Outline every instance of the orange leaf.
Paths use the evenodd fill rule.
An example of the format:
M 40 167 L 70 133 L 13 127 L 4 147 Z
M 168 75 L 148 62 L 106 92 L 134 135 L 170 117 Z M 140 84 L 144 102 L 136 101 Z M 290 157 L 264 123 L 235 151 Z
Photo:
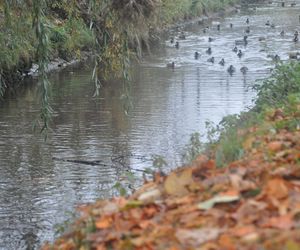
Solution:
M 291 229 L 294 225 L 293 219 L 291 215 L 290 214 L 286 214 L 288 215 L 285 215 L 277 217 L 273 217 L 271 218 L 261 226 L 265 227 L 268 227 L 281 229 L 286 230 Z
M 228 250 L 236 250 L 236 246 L 235 248 L 233 240 L 229 235 L 225 234 L 222 234 L 224 235 L 221 235 L 218 241 L 218 242 L 221 247 L 221 249 Z
M 267 146 L 270 151 L 274 152 L 279 151 L 282 147 L 282 145 L 283 143 L 279 141 L 274 141 L 270 142 Z
M 255 227 L 254 227 L 251 225 L 247 226 L 236 227 L 231 229 L 230 232 L 233 236 L 239 237 L 243 237 L 244 236 L 252 233 L 255 232 Z
M 269 180 L 266 185 L 264 191 L 268 196 L 279 199 L 282 199 L 288 196 L 288 188 L 286 185 L 284 180 L 280 178 L 276 178 L 276 179 Z
M 103 217 L 102 217 L 98 220 L 97 220 L 95 224 L 97 229 L 104 229 L 110 227 L 112 222 L 112 218 L 107 216 Z

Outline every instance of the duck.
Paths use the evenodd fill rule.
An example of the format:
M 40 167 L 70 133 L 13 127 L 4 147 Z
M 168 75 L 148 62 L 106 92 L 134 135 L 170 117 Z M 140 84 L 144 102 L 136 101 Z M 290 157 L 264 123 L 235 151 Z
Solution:
M 272 60 L 276 62 L 280 61 L 280 59 L 279 55 L 275 54 L 276 55 L 269 55 L 271 54 L 267 55 L 267 58 L 271 58 Z
M 261 37 L 258 38 L 259 41 L 266 41 L 266 37 L 261 36 Z
M 223 57 L 219 63 L 220 65 L 224 66 L 225 65 L 225 61 Z
M 180 42 L 176 41 L 175 46 L 176 49 L 179 49 L 179 43 Z
M 246 19 L 246 24 L 249 24 L 249 18 Z
M 210 58 L 206 61 L 209 62 L 214 63 L 215 58 L 213 57 Z
M 280 61 L 280 57 L 277 53 L 273 58 L 273 61 L 278 62 Z
M 240 49 L 237 54 L 237 55 L 240 59 L 243 55 L 243 53 Z
M 208 38 L 208 42 L 212 42 L 214 39 L 210 37 Z
M 280 33 L 280 36 L 284 36 L 285 32 L 283 29 Z
M 244 66 L 240 68 L 240 71 L 245 75 L 249 69 L 247 68 L 249 67 Z
M 220 31 L 220 24 L 217 24 L 217 30 Z
M 186 37 L 184 33 L 185 32 L 181 32 L 181 33 L 178 37 L 179 39 L 184 40 L 186 39 Z
M 296 2 L 292 2 L 291 5 L 291 7 L 295 7 L 296 6 Z
M 236 46 L 231 50 L 236 53 L 237 53 L 238 49 Z
M 280 60 L 280 56 L 276 54 L 273 59 L 275 62 L 279 62 Z
M 275 27 L 275 23 L 274 25 L 273 23 L 269 26 L 274 29 Z
M 293 41 L 296 42 L 298 42 L 299 38 L 298 40 L 298 32 L 296 31 L 294 35 Z
M 200 57 L 200 54 L 197 50 L 194 54 L 194 58 L 197 59 Z
M 249 34 L 250 32 L 250 27 L 248 25 L 246 29 L 245 28 L 245 33 Z
M 281 7 L 285 7 L 285 2 L 281 2 Z
M 264 24 L 267 26 L 270 26 L 271 24 L 269 20 L 266 20 L 268 21 Z
M 230 24 L 230 28 L 233 28 L 233 24 L 231 22 Z
M 245 35 L 242 40 L 235 40 L 235 44 L 238 45 L 247 45 L 248 41 L 247 40 L 248 36 Z
M 235 72 L 235 67 L 232 65 L 231 65 L 227 68 L 227 72 L 231 75 Z
M 175 67 L 175 62 L 173 61 L 174 62 L 167 63 L 166 67 L 167 65 L 167 69 L 168 68 L 174 69 Z
M 210 46 L 206 51 L 206 53 L 210 55 L 212 52 L 212 50 Z
M 174 43 L 174 39 L 175 38 L 171 37 L 170 42 L 172 45 Z

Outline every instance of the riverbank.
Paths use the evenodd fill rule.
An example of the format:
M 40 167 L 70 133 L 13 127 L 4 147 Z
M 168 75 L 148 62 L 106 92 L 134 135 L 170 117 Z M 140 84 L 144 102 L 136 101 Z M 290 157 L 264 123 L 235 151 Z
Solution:
M 300 249 L 300 239 L 299 215 L 300 211 L 299 163 L 300 137 L 300 67 L 297 62 L 277 67 L 272 76 L 261 85 L 257 85 L 258 95 L 255 107 L 248 111 L 235 116 L 225 117 L 219 128 L 214 131 L 219 137 L 209 142 L 204 151 L 189 164 L 174 171 L 166 176 L 158 173 L 154 175 L 153 181 L 148 181 L 132 195 L 126 198 L 121 197 L 108 200 L 101 200 L 93 204 L 80 207 L 81 217 L 75 221 L 70 230 L 52 245 L 46 245 L 41 249 L 211 249 Z
M 104 79 L 112 76 L 119 76 L 126 67 L 123 61 L 128 49 L 122 50 L 130 44 L 130 51 L 140 55 L 142 47 L 147 46 L 149 40 L 175 23 L 190 20 L 204 15 L 209 16 L 219 11 L 225 12 L 231 8 L 225 8 L 238 2 L 237 0 L 215 1 L 200 0 L 196 1 L 187 0 L 183 1 L 146 1 L 142 4 L 134 1 L 131 6 L 125 2 L 123 6 L 112 0 L 106 7 L 99 4 L 92 6 L 80 1 L 72 6 L 54 1 L 41 7 L 44 13 L 42 21 L 45 25 L 46 38 L 44 48 L 47 52 L 48 67 L 46 71 L 56 70 L 79 60 L 85 60 L 89 54 L 102 59 L 95 64 L 99 64 L 99 76 Z M 0 4 L 0 26 L 3 34 L 0 38 L 0 44 L 2 48 L 0 63 L 0 82 L 1 96 L 8 89 L 19 85 L 24 77 L 37 75 L 38 61 L 36 48 L 39 38 L 32 27 L 32 20 L 35 14 L 33 5 L 29 3 L 5 3 Z M 29 10 L 25 12 L 20 10 L 25 9 Z

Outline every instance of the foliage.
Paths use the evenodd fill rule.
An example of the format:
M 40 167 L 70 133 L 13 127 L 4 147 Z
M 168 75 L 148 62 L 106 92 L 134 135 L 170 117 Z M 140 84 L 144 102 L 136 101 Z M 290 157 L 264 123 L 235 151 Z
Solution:
M 204 151 L 204 143 L 201 142 L 199 133 L 195 132 L 196 133 L 191 134 L 189 142 L 186 146 L 184 150 L 183 159 L 184 162 L 189 163 L 193 161 L 198 155 Z
M 261 111 L 265 107 L 278 107 L 286 103 L 288 96 L 292 93 L 300 93 L 300 64 L 291 62 L 292 63 L 282 64 L 276 67 L 272 76 L 267 79 L 261 84 L 256 84 L 254 87 L 258 92 L 257 98 L 255 104 L 254 111 Z

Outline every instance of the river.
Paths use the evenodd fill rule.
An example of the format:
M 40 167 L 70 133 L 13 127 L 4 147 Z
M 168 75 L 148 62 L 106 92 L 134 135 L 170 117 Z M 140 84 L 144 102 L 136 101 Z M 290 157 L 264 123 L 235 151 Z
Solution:
M 46 240 L 52 241 L 55 236 L 55 226 L 70 218 L 75 206 L 82 203 L 92 202 L 99 198 L 109 198 L 117 192 L 111 188 L 117 180 L 124 179 L 129 171 L 141 176 L 140 170 L 152 166 L 151 157 L 157 155 L 164 157 L 168 164 L 165 171 L 169 171 L 182 163 L 182 154 L 191 134 L 195 132 L 206 133 L 205 122 L 210 121 L 217 123 L 226 115 L 240 112 L 251 106 L 256 94 L 252 88 L 255 81 L 269 76 L 275 64 L 270 56 L 278 54 L 282 60 L 288 60 L 288 51 L 298 51 L 299 43 L 292 42 L 294 32 L 299 26 L 300 0 L 294 8 L 288 1 L 283 9 L 278 3 L 244 6 L 240 12 L 226 17 L 205 22 L 211 28 L 203 34 L 204 25 L 190 24 L 182 28 L 186 36 L 186 40 L 179 40 L 180 45 L 178 50 L 170 42 L 170 36 L 178 37 L 181 31 L 174 28 L 149 55 L 133 67 L 132 100 L 133 105 L 129 115 L 125 115 L 121 99 L 121 83 L 113 82 L 102 90 L 98 98 L 92 98 L 94 88 L 91 79 L 91 65 L 82 64 L 51 74 L 50 79 L 53 85 L 52 104 L 54 110 L 53 125 L 47 143 L 39 133 L 32 133 L 33 122 L 39 111 L 36 84 L 29 82 L 16 93 L 0 104 L 0 250 L 36 249 Z M 247 18 L 249 18 L 250 33 L 247 46 L 238 46 L 244 54 L 240 59 L 232 50 L 236 40 L 243 38 Z M 79 164 L 67 160 L 97 161 L 98 165 Z M 226 70 L 231 63 L 237 70 L 231 77 Z M 243 66 L 247 66 L 249 70 L 244 76 L 239 69 Z M 166 67 L 166 63 L 176 62 L 174 70 Z M 196 50 L 202 55 L 197 61 L 193 56 Z M 204 53 L 210 45 L 212 49 L 212 55 Z M 225 59 L 225 67 L 218 64 L 221 58 Z M 217 61 L 213 64 L 207 61 L 212 56 Z M 275 27 L 265 25 L 268 19 Z M 284 36 L 280 36 L 281 30 L 285 30 Z M 213 42 L 208 42 L 209 37 L 213 38 Z M 216 29 L 220 22 L 220 31 Z

